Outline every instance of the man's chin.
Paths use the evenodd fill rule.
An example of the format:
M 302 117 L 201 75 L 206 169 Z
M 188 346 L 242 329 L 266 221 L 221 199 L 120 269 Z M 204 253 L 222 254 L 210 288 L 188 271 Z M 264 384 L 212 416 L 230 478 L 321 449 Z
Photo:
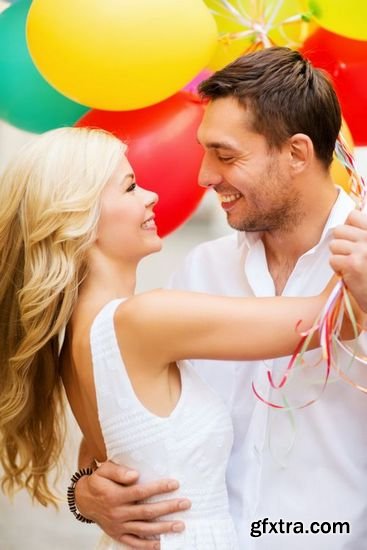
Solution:
M 228 215 L 227 218 L 227 222 L 229 226 L 233 229 L 237 231 L 244 232 L 258 232 L 266 230 L 258 226 L 258 224 L 247 222 L 241 222 L 233 220 L 231 220 Z

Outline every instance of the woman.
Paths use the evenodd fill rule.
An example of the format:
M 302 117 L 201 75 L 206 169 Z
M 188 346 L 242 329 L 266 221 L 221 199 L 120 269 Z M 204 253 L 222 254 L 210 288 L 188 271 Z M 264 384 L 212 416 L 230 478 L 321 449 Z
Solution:
M 197 375 L 186 358 L 250 359 L 280 356 L 291 353 L 299 339 L 295 326 L 302 311 L 302 328 L 309 327 L 325 301 L 328 292 L 313 298 L 281 298 L 247 299 L 216 297 L 201 294 L 157 290 L 133 297 L 138 263 L 146 255 L 161 250 L 161 241 L 157 234 L 153 209 L 158 196 L 136 186 L 134 174 L 124 154 L 126 147 L 116 137 L 99 130 L 67 128 L 48 132 L 26 147 L 5 172 L 0 183 L 0 273 L 1 381 L 0 398 L 1 462 L 4 469 L 3 486 L 7 493 L 24 486 L 43 505 L 54 502 L 46 476 L 58 459 L 62 443 L 62 384 L 88 446 L 97 461 L 109 459 L 134 467 L 140 472 L 143 482 L 163 475 L 180 479 L 180 493 L 191 499 L 192 505 L 185 518 L 186 531 L 178 535 L 168 534 L 161 537 L 161 549 L 182 548 L 237 549 L 235 533 L 229 513 L 225 483 L 225 469 L 232 442 L 232 428 L 229 415 L 221 401 Z M 102 548 L 125 548 L 105 537 Z M 59 335 L 66 326 L 65 340 L 59 356 Z

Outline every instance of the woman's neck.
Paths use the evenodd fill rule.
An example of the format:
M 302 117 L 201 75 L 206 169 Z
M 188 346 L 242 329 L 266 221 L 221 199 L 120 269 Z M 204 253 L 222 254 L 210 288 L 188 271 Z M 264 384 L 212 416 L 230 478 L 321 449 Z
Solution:
M 131 264 L 121 263 L 103 258 L 98 261 L 92 263 L 89 267 L 88 274 L 80 286 L 79 295 L 79 300 L 83 300 L 98 302 L 106 302 L 110 300 L 134 295 L 136 284 L 136 274 L 137 264 Z

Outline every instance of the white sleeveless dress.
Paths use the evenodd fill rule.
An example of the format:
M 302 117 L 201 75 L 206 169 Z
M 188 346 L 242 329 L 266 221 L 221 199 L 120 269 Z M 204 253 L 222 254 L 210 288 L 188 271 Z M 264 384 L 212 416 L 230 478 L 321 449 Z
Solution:
M 140 472 L 139 482 L 144 483 L 163 478 L 173 478 L 180 482 L 178 491 L 148 500 L 154 502 L 172 497 L 188 497 L 192 503 L 191 509 L 164 517 L 161 519 L 179 519 L 185 522 L 185 531 L 181 533 L 160 535 L 161 550 L 235 550 L 239 549 L 233 522 L 229 514 L 228 500 L 225 479 L 225 473 L 233 439 L 232 423 L 224 403 L 196 373 L 189 362 L 179 362 L 182 390 L 178 403 L 169 417 L 159 417 L 146 409 L 135 394 L 121 356 L 114 328 L 114 314 L 118 306 L 124 300 L 119 299 L 108 303 L 95 318 L 91 329 L 90 338 L 99 420 L 105 443 L 108 459 L 128 466 Z M 130 548 L 103 535 L 97 550 L 120 550 Z

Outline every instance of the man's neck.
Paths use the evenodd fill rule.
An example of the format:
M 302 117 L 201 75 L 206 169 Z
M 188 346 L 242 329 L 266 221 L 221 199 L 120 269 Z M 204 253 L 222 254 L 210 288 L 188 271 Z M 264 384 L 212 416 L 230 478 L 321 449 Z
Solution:
M 281 294 L 299 258 L 309 250 L 316 246 L 319 242 L 329 216 L 337 198 L 338 192 L 336 188 L 332 188 L 320 200 L 305 206 L 305 215 L 293 229 L 279 230 L 272 232 L 265 232 L 262 238 L 265 248 L 268 266 L 271 275 L 273 279 L 277 295 Z

